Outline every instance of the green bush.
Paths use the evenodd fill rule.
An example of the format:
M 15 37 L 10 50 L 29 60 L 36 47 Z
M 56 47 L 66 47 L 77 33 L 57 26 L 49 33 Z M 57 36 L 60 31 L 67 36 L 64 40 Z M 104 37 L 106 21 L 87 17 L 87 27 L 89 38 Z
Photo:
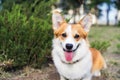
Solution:
M 117 48 L 120 49 L 120 44 L 117 44 Z
M 110 42 L 108 41 L 93 41 L 95 42 L 91 42 L 91 47 L 94 48 L 95 48 L 101 51 L 102 52 L 106 51 L 109 46 L 110 46 Z
M 120 21 L 118 21 L 118 27 L 120 27 Z
M 44 5 L 44 3 L 46 4 L 50 2 L 44 2 L 44 0 L 43 1 L 39 3 L 40 4 L 36 6 L 41 6 L 42 4 L 42 7 L 35 8 L 36 13 L 29 12 L 32 14 L 30 15 L 28 16 L 26 12 L 24 10 L 23 5 L 17 4 L 12 6 L 11 10 L 4 9 L 1 13 L 0 11 L 0 62 L 2 62 L 5 60 L 12 60 L 12 66 L 17 66 L 21 67 L 25 65 L 30 65 L 34 67 L 40 67 L 42 64 L 47 63 L 48 59 L 47 57 L 50 56 L 51 49 L 52 35 L 51 20 L 50 9 L 46 10 L 46 11 L 41 8 L 47 5 Z M 37 11 L 38 9 L 39 8 L 39 11 L 38 13 Z M 51 6 L 46 6 L 49 7 Z M 39 14 L 40 11 L 41 13 Z
M 120 35 L 118 35 L 116 36 L 119 41 L 120 39 Z
M 117 52 L 120 52 L 120 44 L 117 44 L 117 48 L 119 51 Z

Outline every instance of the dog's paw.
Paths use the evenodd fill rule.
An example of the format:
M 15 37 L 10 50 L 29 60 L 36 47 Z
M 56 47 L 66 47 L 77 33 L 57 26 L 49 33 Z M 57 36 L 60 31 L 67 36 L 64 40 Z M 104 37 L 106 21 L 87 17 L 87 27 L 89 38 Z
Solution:
M 101 77 L 101 72 L 99 71 L 95 71 L 93 74 L 93 76 L 99 77 L 100 75 Z

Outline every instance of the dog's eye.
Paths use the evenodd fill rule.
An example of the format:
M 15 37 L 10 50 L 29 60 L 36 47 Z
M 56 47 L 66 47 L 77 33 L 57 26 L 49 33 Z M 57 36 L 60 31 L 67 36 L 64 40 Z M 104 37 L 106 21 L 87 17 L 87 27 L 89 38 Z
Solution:
M 66 33 L 64 33 L 63 32 L 62 37 L 67 37 Z
M 74 37 L 75 39 L 76 37 L 76 39 L 80 37 L 77 33 Z

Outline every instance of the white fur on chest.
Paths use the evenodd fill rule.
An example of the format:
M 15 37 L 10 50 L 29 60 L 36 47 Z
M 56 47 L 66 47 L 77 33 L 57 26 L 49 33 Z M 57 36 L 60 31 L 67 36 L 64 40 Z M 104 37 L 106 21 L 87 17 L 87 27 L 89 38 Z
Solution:
M 83 58 L 85 59 L 81 61 L 72 65 L 73 64 L 68 64 L 62 63 L 58 57 L 55 57 L 55 61 L 54 62 L 57 69 L 60 75 L 61 75 L 69 79 L 80 79 L 86 76 L 91 75 L 91 71 L 90 73 L 91 70 L 92 62 L 89 62 L 92 60 L 88 57 L 90 56 L 86 56 L 86 58 Z
M 66 64 L 61 61 L 62 59 L 64 62 L 64 52 L 61 47 L 61 45 L 60 45 L 58 40 L 56 39 L 54 39 L 53 42 L 53 46 L 52 55 L 54 63 L 60 75 L 64 76 L 65 77 L 73 80 L 76 79 L 80 79 L 86 76 L 92 75 L 91 74 L 92 62 L 92 58 L 91 54 L 89 50 L 86 46 L 86 44 L 84 44 L 84 41 L 80 43 L 82 43 L 82 44 L 78 49 L 74 58 L 73 57 L 73 61 L 77 60 L 77 59 L 81 58 L 83 59 L 78 62 L 74 64 Z

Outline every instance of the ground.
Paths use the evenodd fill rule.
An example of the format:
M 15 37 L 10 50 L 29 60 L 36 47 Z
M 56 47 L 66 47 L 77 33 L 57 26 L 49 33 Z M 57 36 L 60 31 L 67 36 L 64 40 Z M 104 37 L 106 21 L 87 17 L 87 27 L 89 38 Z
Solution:
M 117 45 L 120 44 L 120 27 L 92 27 L 89 35 L 89 41 L 91 42 L 96 40 L 103 41 L 110 41 L 111 45 L 102 55 L 103 55 L 106 61 L 107 65 L 107 69 L 103 70 L 102 71 L 102 75 L 101 77 L 97 77 L 95 78 L 94 76 L 93 80 L 120 80 L 120 47 L 118 50 Z M 14 72 L 4 72 L 0 71 L 0 80 L 59 80 L 59 76 L 56 70 L 56 69 L 52 63 L 50 63 L 49 66 L 45 67 L 41 69 L 36 69 L 29 67 L 25 67 L 24 69 Z

